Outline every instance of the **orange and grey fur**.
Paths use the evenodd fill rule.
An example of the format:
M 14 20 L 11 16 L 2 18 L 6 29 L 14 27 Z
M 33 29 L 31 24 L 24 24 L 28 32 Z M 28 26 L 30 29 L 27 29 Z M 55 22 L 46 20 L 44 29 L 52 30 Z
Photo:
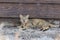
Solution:
M 24 17 L 24 15 L 20 15 L 20 18 L 21 26 L 23 26 L 23 29 L 27 29 L 31 27 L 38 27 L 43 30 L 49 29 L 51 27 L 56 27 L 56 25 L 54 25 L 42 19 L 29 19 L 29 15 L 25 15 Z

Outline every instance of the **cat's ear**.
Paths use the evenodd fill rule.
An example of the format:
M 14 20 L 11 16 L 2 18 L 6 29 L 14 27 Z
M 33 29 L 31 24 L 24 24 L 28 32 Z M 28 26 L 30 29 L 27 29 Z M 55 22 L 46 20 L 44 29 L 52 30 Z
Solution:
M 23 15 L 19 14 L 21 15 L 18 17 L 23 18 Z
M 27 15 L 26 18 L 29 18 L 29 15 Z

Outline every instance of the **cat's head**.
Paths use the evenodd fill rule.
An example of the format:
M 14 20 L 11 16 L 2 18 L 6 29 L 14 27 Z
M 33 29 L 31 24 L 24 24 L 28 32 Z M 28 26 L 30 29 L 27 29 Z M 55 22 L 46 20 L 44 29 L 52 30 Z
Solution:
M 21 15 L 20 13 L 20 19 L 21 23 L 25 24 L 26 23 L 28 22 L 29 15 Z

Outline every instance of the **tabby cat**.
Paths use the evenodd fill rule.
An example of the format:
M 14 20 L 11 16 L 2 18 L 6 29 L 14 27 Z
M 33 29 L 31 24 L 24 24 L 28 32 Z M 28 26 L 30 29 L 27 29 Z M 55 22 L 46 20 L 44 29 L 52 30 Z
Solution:
M 36 27 L 40 28 L 40 30 L 46 30 L 50 28 L 51 27 L 56 27 L 56 25 L 54 25 L 42 19 L 29 19 L 29 15 L 24 15 L 26 16 L 20 15 L 20 17 L 21 27 L 23 27 L 23 29 L 27 29 L 33 27 L 31 28 Z

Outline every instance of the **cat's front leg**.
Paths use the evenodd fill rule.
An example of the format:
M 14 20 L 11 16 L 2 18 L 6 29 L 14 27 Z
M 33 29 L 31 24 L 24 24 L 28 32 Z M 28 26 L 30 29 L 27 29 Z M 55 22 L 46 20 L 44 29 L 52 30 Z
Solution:
M 42 28 L 43 31 L 45 31 L 49 29 L 49 26 L 47 25 L 43 25 Z

